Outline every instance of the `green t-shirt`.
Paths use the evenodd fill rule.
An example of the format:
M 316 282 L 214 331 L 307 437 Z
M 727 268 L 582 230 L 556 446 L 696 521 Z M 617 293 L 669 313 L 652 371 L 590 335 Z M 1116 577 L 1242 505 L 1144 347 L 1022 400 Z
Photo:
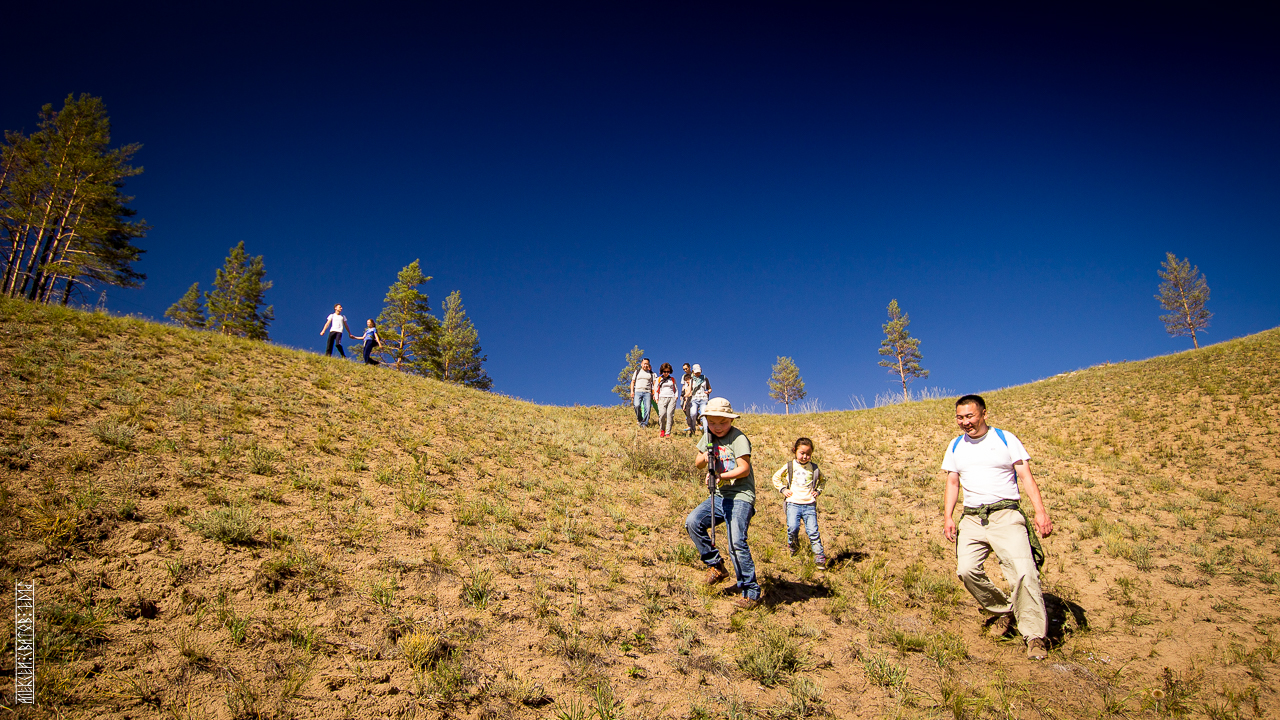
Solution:
M 735 426 L 722 438 L 717 438 L 708 432 L 704 434 L 698 450 L 702 451 L 706 449 L 706 443 L 709 437 L 714 443 L 713 454 L 717 459 L 720 472 L 730 472 L 736 468 L 736 458 L 751 455 L 751 443 L 747 436 Z M 744 477 L 726 481 L 722 480 L 717 492 L 721 496 L 754 503 L 755 495 L 754 469 L 752 465 L 750 472 Z

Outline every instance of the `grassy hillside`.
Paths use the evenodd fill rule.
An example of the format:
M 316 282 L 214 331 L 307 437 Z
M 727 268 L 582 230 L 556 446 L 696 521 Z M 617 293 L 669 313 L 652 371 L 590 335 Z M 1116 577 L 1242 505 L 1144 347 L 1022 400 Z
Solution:
M 1048 662 L 1028 662 L 1018 641 L 987 638 L 976 606 L 953 576 L 954 552 L 940 536 L 941 453 L 955 431 L 950 401 L 820 415 L 743 417 L 762 486 L 800 433 L 811 437 L 831 486 L 819 507 L 832 567 L 817 573 L 809 555 L 787 556 L 779 498 L 762 491 L 751 539 L 767 602 L 755 611 L 735 611 L 721 589 L 704 587 L 682 519 L 703 497 L 687 441 L 636 430 L 627 409 L 545 407 L 338 360 L 126 319 L 0 301 L 0 580 L 36 579 L 40 589 L 40 716 L 219 718 L 463 717 L 658 718 L 918 717 L 922 718 L 1273 717 L 1280 712 L 1276 691 L 1280 524 L 1277 517 L 1280 330 L 1150 361 L 1093 368 L 989 394 L 992 423 L 1024 438 L 1058 529 L 1046 542 L 1052 648 Z M 0 651 L 4 705 L 12 705 L 12 636 Z M 12 618 L 11 589 L 0 612 Z

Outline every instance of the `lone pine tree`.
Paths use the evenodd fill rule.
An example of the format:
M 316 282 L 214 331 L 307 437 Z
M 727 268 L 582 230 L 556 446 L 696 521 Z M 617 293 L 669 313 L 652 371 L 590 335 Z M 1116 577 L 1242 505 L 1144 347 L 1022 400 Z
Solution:
M 212 291 L 205 293 L 205 300 L 207 311 L 207 327 L 223 334 L 261 340 L 268 339 L 267 326 L 274 320 L 273 306 L 263 307 L 265 291 L 272 287 L 272 282 L 264 280 L 265 272 L 262 255 L 251 258 L 246 254 L 243 241 L 231 249 L 222 269 L 217 270 Z
M 636 345 L 627 353 L 624 366 L 618 375 L 617 384 L 612 388 L 612 392 L 618 395 L 625 405 L 630 402 L 631 377 L 640 368 L 645 352 Z
M 458 291 L 453 291 L 441 306 L 444 314 L 436 331 L 429 336 L 425 343 L 425 347 L 430 376 L 443 381 L 484 390 L 491 389 L 492 381 L 483 369 L 483 363 L 487 361 L 487 356 L 482 355 L 477 332 L 471 320 L 467 317 Z
M 427 357 L 417 352 L 427 346 L 429 339 L 438 326 L 438 321 L 432 314 L 428 295 L 418 288 L 432 279 L 421 272 L 419 260 L 415 260 L 399 272 L 396 281 L 389 288 L 384 300 L 385 305 L 377 320 L 379 334 L 384 346 L 378 351 L 394 368 L 426 375 L 430 374 Z
M 192 285 L 182 297 L 165 311 L 165 316 L 173 320 L 183 327 L 190 329 L 205 329 L 206 323 L 205 312 L 201 300 L 198 281 Z
M 804 384 L 797 367 L 790 357 L 778 357 L 776 362 L 772 369 L 772 375 L 768 382 L 771 398 L 783 403 L 787 413 L 789 416 L 789 406 L 803 399 L 806 395 Z
M 897 300 L 893 299 L 888 307 L 889 322 L 882 326 L 886 336 L 878 352 L 889 359 L 879 361 L 879 365 L 888 368 L 891 375 L 897 375 L 901 382 L 905 402 L 911 400 L 907 387 L 908 383 L 911 379 L 928 377 L 929 371 L 920 367 L 921 354 L 919 350 L 919 340 L 911 337 L 907 328 L 910 322 L 909 316 L 900 309 Z
M 1174 337 L 1191 335 L 1195 349 L 1199 349 L 1197 331 L 1207 328 L 1212 314 L 1205 307 L 1210 295 L 1210 290 L 1203 275 L 1186 259 L 1179 261 L 1173 253 L 1169 252 L 1158 274 L 1163 281 L 1159 287 L 1159 294 L 1155 296 L 1167 314 L 1159 316 L 1169 334 Z

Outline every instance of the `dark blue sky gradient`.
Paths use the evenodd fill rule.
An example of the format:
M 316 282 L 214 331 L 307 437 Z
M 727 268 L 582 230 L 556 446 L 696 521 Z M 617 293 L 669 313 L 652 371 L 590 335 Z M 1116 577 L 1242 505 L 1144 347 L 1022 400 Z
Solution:
M 1167 336 L 1157 319 L 1156 272 L 1167 250 L 1189 258 L 1208 276 L 1215 319 L 1204 340 L 1218 341 L 1280 325 L 1280 43 L 1271 17 L 1196 3 L 1144 3 L 1104 9 L 1072 3 L 1053 8 L 941 10 L 923 4 L 864 11 L 805 3 L 665 5 L 468 3 L 469 8 L 227 6 L 88 9 L 68 26 L 65 13 L 17 17 L 10 27 L 63 27 L 56 44 L 43 32 L 18 33 L 0 126 L 31 131 L 40 105 L 85 91 L 105 98 L 116 143 L 141 142 L 144 174 L 128 183 L 134 206 L 154 227 L 144 246 L 145 289 L 107 292 L 111 310 L 159 318 L 193 281 L 206 288 L 231 245 L 266 256 L 276 342 L 321 352 L 323 318 L 338 301 L 358 323 L 376 314 L 399 268 L 420 257 L 434 306 L 457 288 L 480 333 L 497 390 L 548 404 L 605 404 L 625 352 L 637 343 L 657 362 L 702 362 L 718 393 L 738 404 L 768 404 L 766 380 L 776 355 L 793 356 L 813 397 L 835 410 L 893 388 L 875 353 L 891 297 L 910 313 L 931 377 L 918 383 L 967 393 L 1020 383 L 1109 360 L 1136 359 L 1190 347 Z

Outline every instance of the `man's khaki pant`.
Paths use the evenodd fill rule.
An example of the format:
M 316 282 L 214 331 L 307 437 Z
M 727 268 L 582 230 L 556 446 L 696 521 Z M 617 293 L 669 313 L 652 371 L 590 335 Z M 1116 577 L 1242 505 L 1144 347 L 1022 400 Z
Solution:
M 958 525 L 957 556 L 957 574 L 967 589 L 987 611 L 999 614 L 1014 613 L 1020 634 L 1029 639 L 1044 638 L 1047 630 L 1046 613 L 1037 569 L 1032 555 L 1024 517 L 1018 510 L 1008 509 L 991 513 L 988 525 L 983 526 L 979 518 L 972 515 L 964 515 Z M 993 550 L 1000 562 L 1003 574 L 1012 589 L 1008 595 L 993 584 L 983 569 L 986 559 Z

